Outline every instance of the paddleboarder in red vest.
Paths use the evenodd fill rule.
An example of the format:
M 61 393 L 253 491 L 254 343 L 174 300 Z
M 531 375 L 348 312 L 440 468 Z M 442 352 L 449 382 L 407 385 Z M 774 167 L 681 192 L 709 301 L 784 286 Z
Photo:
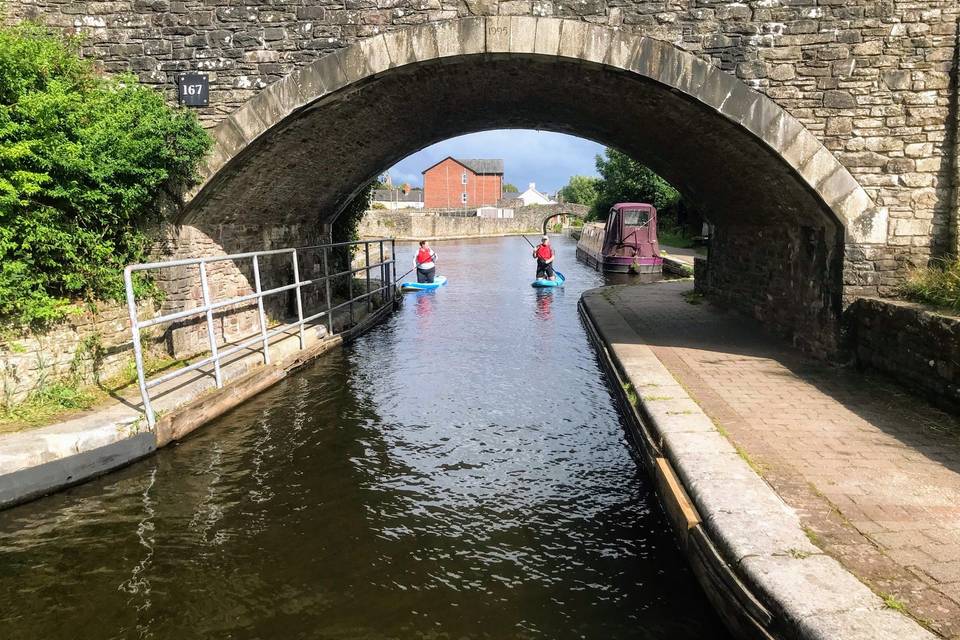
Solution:
M 417 281 L 420 283 L 433 283 L 435 276 L 435 259 L 437 254 L 431 249 L 425 240 L 419 241 L 419 249 L 415 259 L 417 274 Z
M 537 270 L 536 275 L 537 279 L 555 280 L 553 264 L 555 256 L 548 238 L 545 234 L 541 239 L 541 243 L 536 248 L 533 253 L 533 257 L 537 259 Z

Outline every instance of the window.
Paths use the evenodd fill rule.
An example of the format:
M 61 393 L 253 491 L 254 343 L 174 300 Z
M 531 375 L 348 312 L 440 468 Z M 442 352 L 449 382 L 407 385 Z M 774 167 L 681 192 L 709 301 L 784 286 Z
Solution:
M 462 184 L 465 185 L 468 183 L 468 174 L 465 172 L 463 172 L 462 175 Z
M 461 201 L 464 205 L 465 204 L 468 202 L 468 194 L 465 192 L 463 192 L 461 196 Z
M 649 220 L 649 214 L 647 211 L 635 210 L 626 210 L 624 213 L 624 226 L 644 226 L 648 224 Z

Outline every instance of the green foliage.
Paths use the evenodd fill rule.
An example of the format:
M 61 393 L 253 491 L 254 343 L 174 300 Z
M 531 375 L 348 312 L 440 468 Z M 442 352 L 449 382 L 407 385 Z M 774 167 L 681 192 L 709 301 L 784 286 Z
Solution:
M 899 289 L 899 293 L 906 299 L 948 309 L 955 312 L 960 312 L 960 260 L 945 260 L 934 263 L 930 266 L 912 271 Z
M 592 207 L 598 198 L 601 179 L 587 176 L 575 175 L 570 178 L 567 185 L 561 188 L 558 193 L 563 202 L 570 203 L 580 204 Z
M 502 189 L 502 193 L 518 193 L 519 191 L 517 187 L 511 183 L 504 183 Z
M 373 193 L 377 183 L 371 183 L 361 190 L 340 213 L 334 221 L 331 234 L 333 243 L 352 242 L 359 238 L 359 225 L 364 215 L 371 205 Z M 351 268 L 353 247 L 345 246 L 331 250 L 331 268 L 333 273 L 343 272 Z M 338 294 L 345 294 L 349 285 L 347 276 L 332 279 L 333 286 Z
M 341 212 L 337 217 L 332 227 L 332 242 L 337 243 L 354 241 L 358 239 L 358 233 L 359 225 L 365 213 L 371 206 L 373 193 L 376 183 L 372 183 L 360 191 Z
M 657 232 L 659 243 L 662 246 L 677 248 L 692 248 L 696 246 L 696 242 L 691 238 L 685 235 L 682 230 L 670 227 L 665 228 L 661 226 Z
M 133 76 L 103 77 L 77 55 L 77 41 L 63 39 L 42 26 L 20 25 L 0 28 L 0 320 L 8 324 L 42 324 L 62 318 L 73 300 L 119 299 L 122 295 L 122 268 L 128 263 L 142 260 L 150 244 L 145 228 L 160 219 L 163 207 L 196 178 L 196 168 L 211 142 L 192 114 L 167 107 L 161 94 L 139 84 Z
M 373 210 L 385 210 L 387 209 L 386 205 L 381 202 L 373 202 L 370 208 Z
M 662 178 L 647 167 L 619 151 L 607 147 L 604 156 L 596 156 L 596 167 L 601 177 L 597 186 L 598 193 L 591 212 L 591 217 L 595 219 L 605 219 L 610 208 L 618 202 L 644 202 L 652 204 L 659 210 L 669 208 L 680 199 L 680 193 Z

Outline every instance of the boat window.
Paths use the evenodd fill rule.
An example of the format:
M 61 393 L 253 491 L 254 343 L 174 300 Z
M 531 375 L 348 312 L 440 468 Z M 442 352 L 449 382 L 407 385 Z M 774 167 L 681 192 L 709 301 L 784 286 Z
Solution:
M 624 213 L 624 226 L 646 226 L 649 222 L 649 214 L 647 211 L 639 210 L 626 210 Z

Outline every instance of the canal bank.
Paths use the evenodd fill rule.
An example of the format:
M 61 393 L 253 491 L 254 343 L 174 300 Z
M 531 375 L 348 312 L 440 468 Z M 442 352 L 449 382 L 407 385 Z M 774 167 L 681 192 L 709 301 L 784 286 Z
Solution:
M 896 461 L 926 453 L 903 438 L 900 457 L 889 437 L 881 440 L 883 422 L 862 417 L 890 409 L 881 399 L 847 389 L 826 389 L 821 366 L 764 337 L 760 325 L 703 305 L 688 282 L 624 288 L 610 287 L 585 293 L 580 308 L 616 389 L 647 469 L 655 478 L 674 530 L 698 578 L 714 604 L 740 637 L 825 639 L 928 638 L 935 637 L 900 611 L 906 609 L 948 638 L 956 636 L 948 575 L 927 555 L 901 554 L 907 538 L 931 538 L 918 532 L 930 514 L 895 512 L 898 503 L 916 505 L 922 492 L 932 508 L 956 499 L 955 474 L 935 463 L 919 478 L 894 467 Z M 930 413 L 914 402 L 896 417 L 918 427 Z M 872 510 L 874 521 L 855 511 L 857 503 L 884 503 Z M 939 533 L 945 538 L 959 530 L 947 523 L 952 514 L 944 514 Z M 931 495 L 927 482 L 950 494 Z M 940 590 L 929 588 L 940 568 Z M 879 482 L 875 472 L 882 468 L 887 478 Z M 929 582 L 917 589 L 918 573 Z M 837 494 L 857 494 L 845 502 Z
M 56 424 L 0 435 L 0 509 L 7 508 L 89 480 L 132 463 L 178 440 L 289 376 L 330 350 L 358 337 L 384 319 L 392 308 L 386 306 L 368 315 L 365 309 L 357 309 L 358 322 L 351 325 L 348 310 L 339 313 L 333 326 L 337 333 L 329 336 L 323 319 L 305 327 L 303 348 L 295 328 L 269 339 L 270 363 L 264 365 L 262 353 L 256 349 L 244 350 L 220 364 L 225 385 L 221 388 L 216 388 L 213 364 L 202 367 L 192 375 L 160 385 L 153 393 L 158 414 L 157 425 L 151 429 L 143 418 L 143 404 L 134 386 L 115 396 L 111 401 Z

